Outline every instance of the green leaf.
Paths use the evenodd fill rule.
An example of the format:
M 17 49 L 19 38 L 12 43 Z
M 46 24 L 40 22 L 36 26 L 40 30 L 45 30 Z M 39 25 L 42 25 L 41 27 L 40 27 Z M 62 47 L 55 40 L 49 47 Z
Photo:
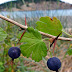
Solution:
M 69 48 L 67 51 L 68 55 L 72 55 L 72 49 Z
M 45 57 L 47 54 L 47 49 L 46 44 L 42 41 L 42 37 L 40 33 L 35 29 L 35 30 L 32 28 L 28 28 L 27 31 L 22 38 L 20 42 L 24 42 L 25 43 L 20 46 L 21 50 L 21 52 L 24 56 L 29 57 L 31 56 L 33 60 L 38 61 L 42 60 L 42 57 Z M 21 34 L 18 35 L 21 36 Z M 19 36 L 19 38 L 20 38 L 20 37 Z
M 7 34 L 0 26 L 0 41 L 2 41 L 6 38 Z
M 72 55 L 72 44 L 71 44 L 66 53 L 69 55 Z
M 0 62 L 0 72 L 4 72 L 5 69 L 2 62 Z
M 0 44 L 0 48 L 1 50 L 1 46 Z
M 36 25 L 37 23 L 36 29 L 38 29 L 38 30 L 52 35 L 56 36 L 60 33 L 62 32 L 62 26 L 60 21 L 55 17 L 54 16 L 52 20 L 51 18 L 47 16 L 46 17 L 42 17 L 41 16 L 40 21 L 37 21 Z

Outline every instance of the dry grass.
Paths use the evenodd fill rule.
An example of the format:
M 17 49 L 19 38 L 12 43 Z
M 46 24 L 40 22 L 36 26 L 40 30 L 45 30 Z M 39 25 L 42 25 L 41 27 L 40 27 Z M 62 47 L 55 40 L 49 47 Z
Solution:
M 53 56 L 55 56 L 59 58 L 61 60 L 62 64 L 61 68 L 60 68 L 59 72 L 72 72 L 72 56 L 66 55 L 65 57 L 66 50 L 67 50 L 69 45 L 72 45 L 68 42 L 63 42 L 60 46 L 56 45 L 55 52 Z M 24 61 L 24 65 L 28 67 L 31 67 L 30 70 L 38 71 L 47 72 L 53 72 L 55 71 L 50 71 L 47 66 L 46 63 L 47 61 L 50 57 L 50 53 L 48 51 L 47 57 L 46 55 L 45 59 L 41 60 L 39 63 L 31 61 L 27 61 L 27 60 Z M 48 41 L 45 41 L 45 42 L 48 48 L 49 44 L 48 46 Z M 29 60 L 32 60 L 30 57 Z M 26 58 L 25 56 L 24 58 Z M 58 42 L 59 42 L 59 41 L 58 40 Z M 52 48 L 51 49 L 52 51 Z

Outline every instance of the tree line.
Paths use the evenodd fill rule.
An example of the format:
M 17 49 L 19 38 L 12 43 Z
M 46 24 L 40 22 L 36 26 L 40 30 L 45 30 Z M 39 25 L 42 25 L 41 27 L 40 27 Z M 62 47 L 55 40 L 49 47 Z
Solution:
M 16 0 L 19 2 L 24 2 L 22 1 L 29 2 L 35 2 L 36 3 L 44 1 L 61 1 L 59 0 Z
M 18 0 L 14 1 L 11 1 L 6 3 L 0 4 L 0 10 L 5 8 L 9 8 L 8 9 L 12 7 L 20 8 L 20 6 L 24 4 L 24 2 L 32 3 L 30 2 L 38 3 L 44 1 L 61 1 L 59 0 Z

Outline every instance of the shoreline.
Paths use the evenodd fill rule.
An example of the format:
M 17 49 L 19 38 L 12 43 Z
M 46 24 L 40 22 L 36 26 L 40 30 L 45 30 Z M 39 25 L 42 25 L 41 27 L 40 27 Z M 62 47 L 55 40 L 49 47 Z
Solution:
M 26 10 L 14 11 L 10 10 L 12 11 L 0 11 L 1 12 L 21 12 L 26 11 L 24 12 L 35 11 L 45 11 L 56 10 L 72 10 L 72 9 L 50 9 L 48 10 Z

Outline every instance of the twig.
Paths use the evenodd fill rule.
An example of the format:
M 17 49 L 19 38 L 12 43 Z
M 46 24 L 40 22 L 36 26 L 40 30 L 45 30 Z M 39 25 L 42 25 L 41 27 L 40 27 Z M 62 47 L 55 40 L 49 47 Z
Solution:
M 39 31 L 41 34 L 54 39 L 55 38 L 57 37 L 52 35 Z M 72 41 L 72 38 L 68 38 L 62 37 L 58 37 L 58 40 L 63 40 Z
M 27 29 L 28 27 L 21 24 L 13 20 L 8 18 L 1 15 L 0 14 L 0 18 L 9 22 L 18 26 L 22 28 Z M 39 31 L 41 34 L 51 38 L 55 38 L 57 37 L 52 35 Z M 58 40 L 63 40 L 72 41 L 72 38 L 59 37 Z
M 28 27 L 21 24 L 13 20 L 8 18 L 1 15 L 0 14 L 0 18 L 9 22 L 18 26 L 22 28 L 27 29 Z

